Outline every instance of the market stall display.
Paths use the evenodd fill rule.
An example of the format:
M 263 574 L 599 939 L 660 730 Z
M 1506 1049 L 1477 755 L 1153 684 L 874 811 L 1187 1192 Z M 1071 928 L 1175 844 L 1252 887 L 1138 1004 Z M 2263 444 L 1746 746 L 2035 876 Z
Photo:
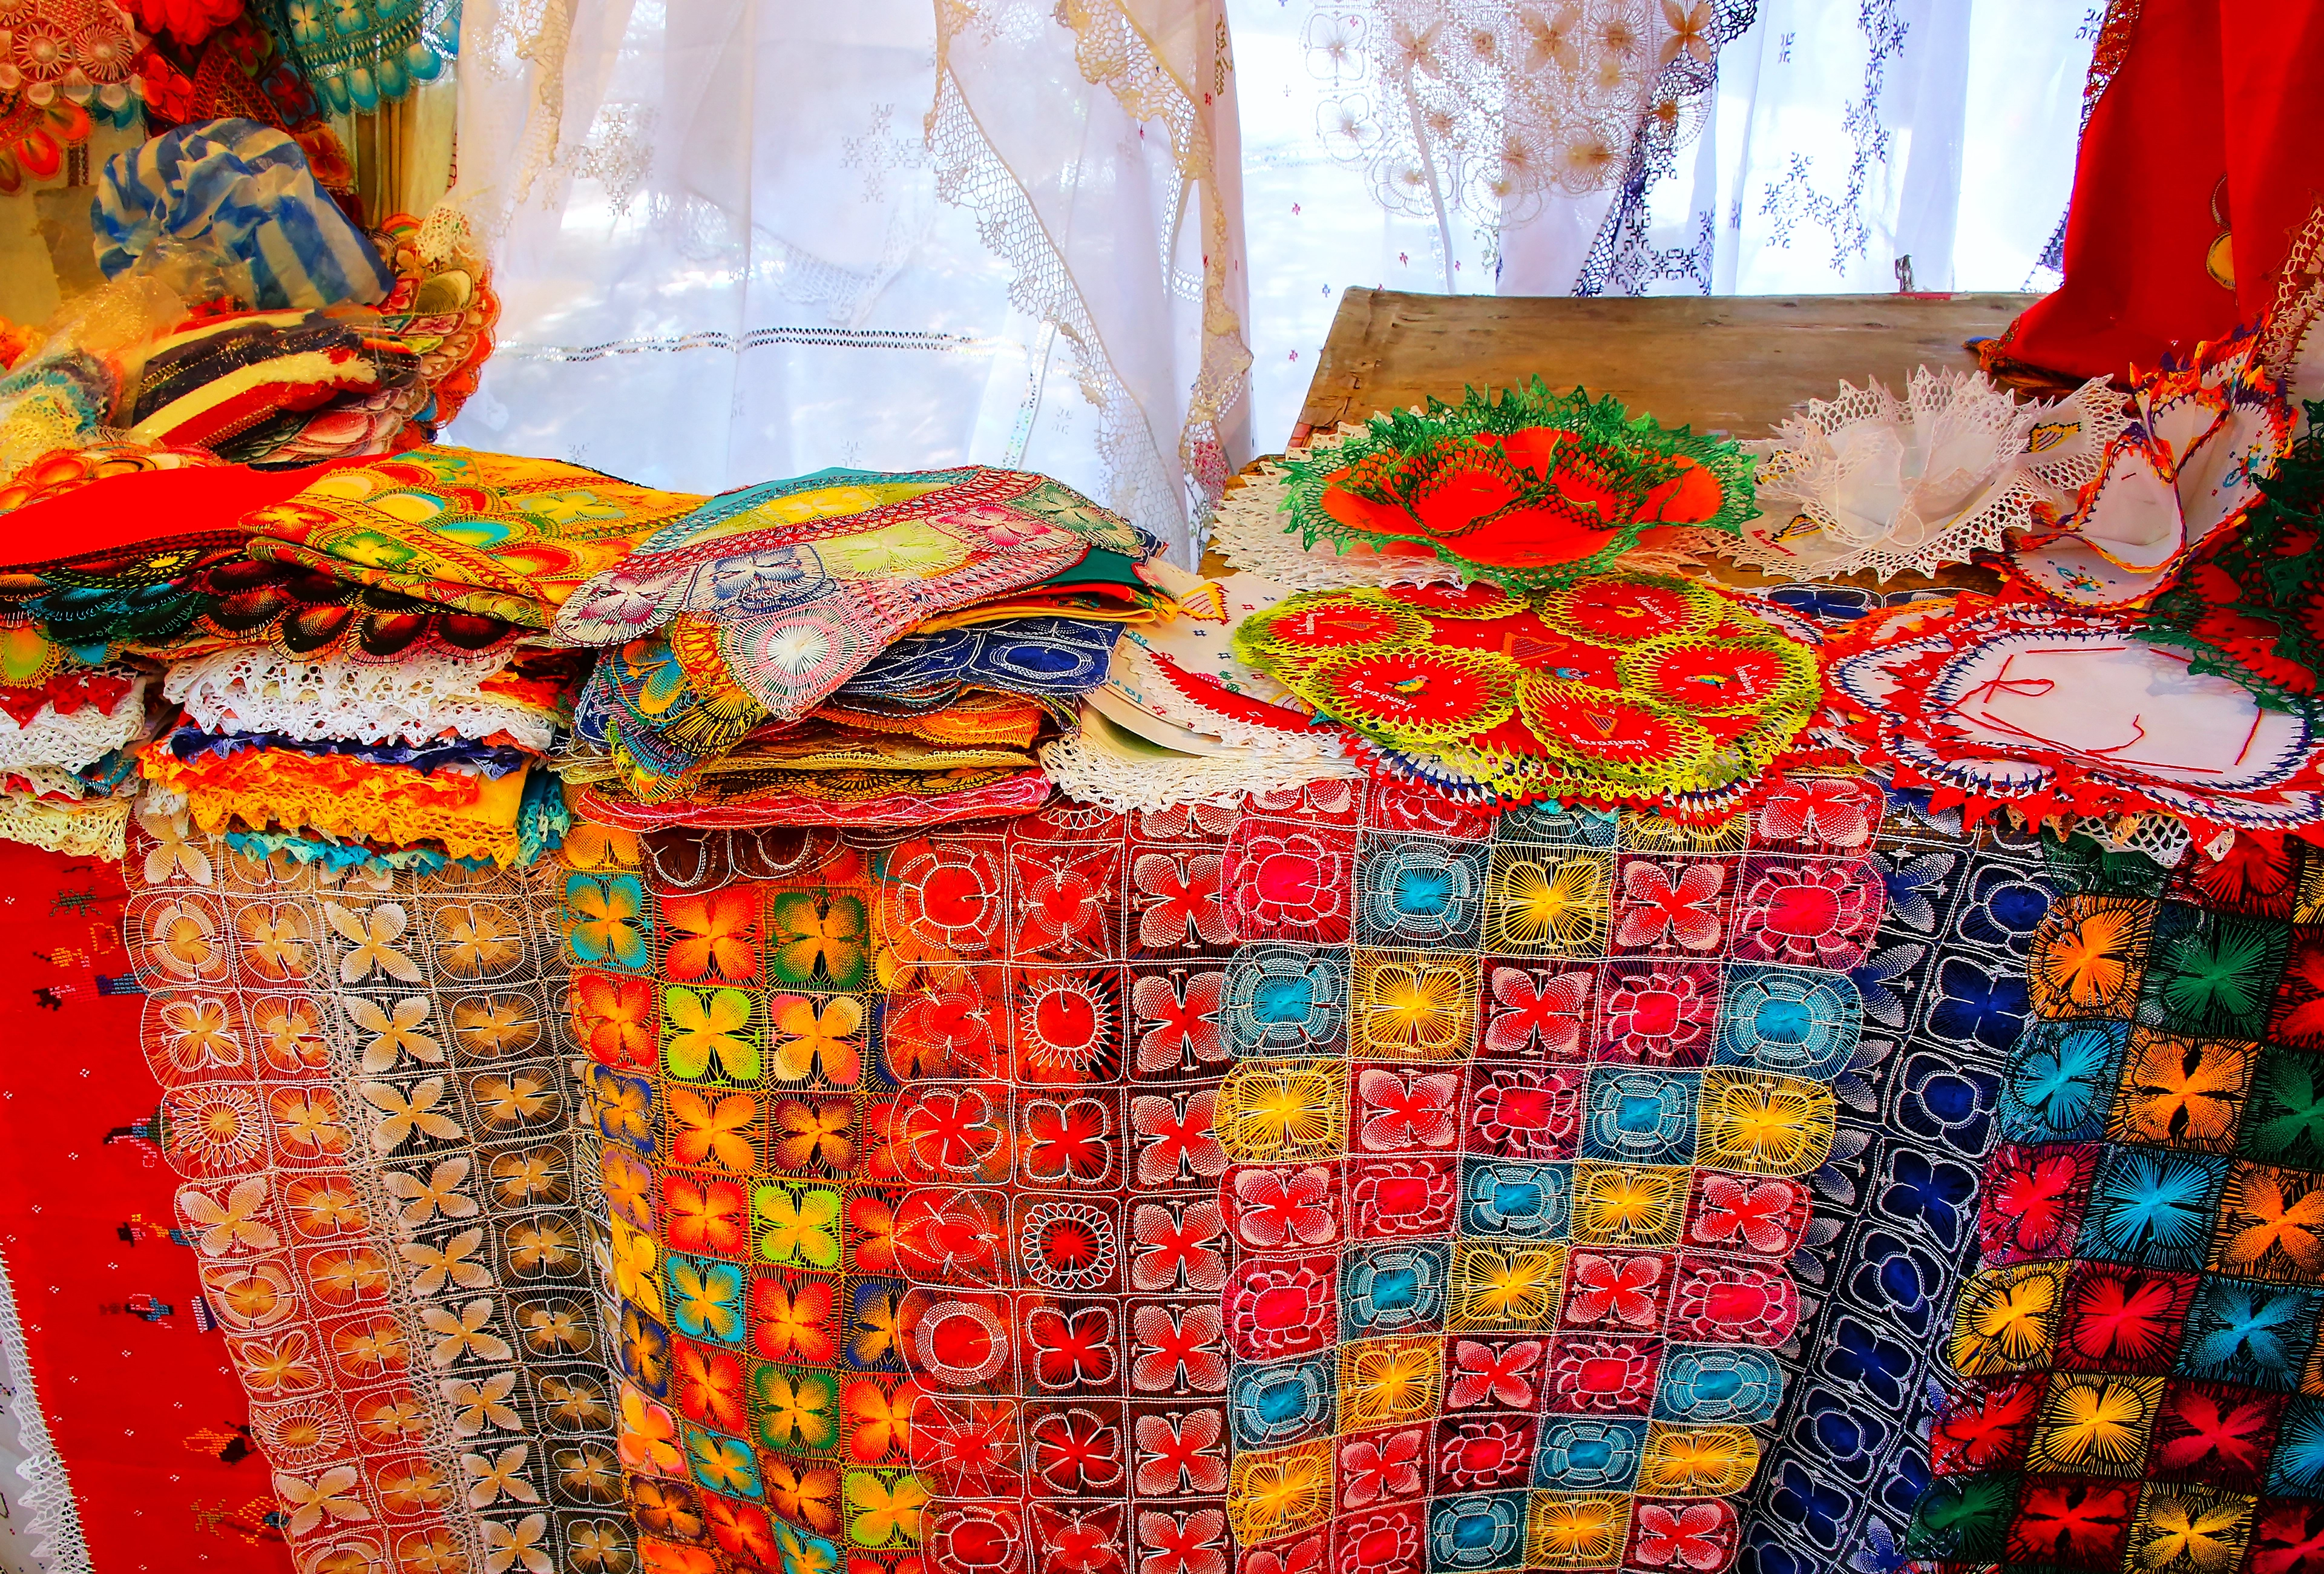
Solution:
M 2302 405 L 2320 291 L 2297 278 L 2259 319 L 2104 381 L 1924 368 L 1706 435 L 1539 376 L 1305 432 L 1215 512 L 1214 575 L 1118 513 L 1032 470 L 846 465 L 711 495 L 437 440 L 476 387 L 499 311 L 485 250 L 457 213 L 364 223 L 317 105 L 381 114 L 442 71 L 450 23 L 423 7 L 140 4 L 75 44 L 88 92 L 0 97 L 36 173 L 87 100 L 171 126 L 107 164 L 97 189 L 103 283 L 0 339 L 0 857 L 23 903 L 14 1011 L 90 1039 L 0 1083 L 17 1189 L 0 1201 L 0 1377 L 42 1568 L 115 1574 L 131 1487 L 216 1566 L 300 1574 L 2314 1574 L 2324 1568 L 2324 1171 L 2308 1055 L 2324 1044 L 2323 406 Z M 97 1346 L 58 1299 L 127 1282 L 78 1199 L 137 1251 L 122 1335 L 130 1430 L 201 1427 L 156 1484 L 71 1392 Z M 104 1141 L 39 1128 L 76 1083 L 142 1090 Z

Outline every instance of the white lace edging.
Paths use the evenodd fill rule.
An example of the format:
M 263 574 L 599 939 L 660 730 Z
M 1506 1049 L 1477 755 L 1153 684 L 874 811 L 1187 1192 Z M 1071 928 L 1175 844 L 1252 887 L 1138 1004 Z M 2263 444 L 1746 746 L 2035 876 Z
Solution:
M 32 1557 L 47 1574 L 93 1574 L 90 1556 L 64 1463 L 51 1438 L 39 1400 L 39 1387 L 25 1343 L 21 1318 L 5 1257 L 0 1257 L 0 1379 L 12 1402 L 19 1446 L 25 1457 L 16 1465 L 16 1474 L 29 1485 L 19 1501 L 31 1511 L 27 1532 Z
M 2194 834 L 2181 819 L 2163 813 L 2143 813 L 2113 819 L 2078 817 L 2071 821 L 2069 829 L 2091 838 L 2110 853 L 2137 853 L 2165 868 L 2176 868 L 2194 843 Z
M 1424 551 L 1411 556 L 1386 557 L 1357 544 L 1340 551 L 1326 542 L 1308 548 L 1292 530 L 1282 506 L 1289 489 L 1281 463 L 1266 459 L 1247 474 L 1241 485 L 1221 499 L 1210 525 L 1207 540 L 1232 569 L 1257 574 L 1299 591 L 1408 584 L 1458 583 L 1462 577 L 1454 566 Z M 1333 433 L 1315 435 L 1308 444 L 1307 458 L 1323 455 L 1367 429 L 1350 422 Z
M 1921 366 L 1912 373 L 1901 400 L 1875 380 L 1861 389 L 1843 382 L 1837 399 L 1812 401 L 1780 424 L 1775 436 L 1745 444 L 1760 459 L 1755 489 L 1763 512 L 1725 544 L 1733 560 L 1765 569 L 1835 577 L 1868 569 L 1884 579 L 1900 572 L 1923 573 L 2005 546 L 2004 532 L 2032 528 L 2037 505 L 2063 510 L 2104 468 L 2107 444 L 2127 425 L 2121 397 L 2095 377 L 2061 401 L 2020 403 L 1979 373 Z
M 344 739 L 379 744 L 426 742 L 450 732 L 473 739 L 506 732 L 524 748 L 545 752 L 554 733 L 553 720 L 537 711 L 478 691 L 477 686 L 506 667 L 512 654 L 506 648 L 473 657 L 407 657 L 390 663 L 298 658 L 268 647 L 237 647 L 173 663 L 163 679 L 163 697 L 184 707 L 189 718 L 206 730 L 222 734 L 272 733 L 300 740 Z
M 1039 756 L 1044 771 L 1068 797 L 1117 812 L 1157 812 L 1185 805 L 1234 806 L 1249 794 L 1294 791 L 1320 779 L 1360 779 L 1363 771 L 1352 762 L 1334 755 L 1295 759 L 1252 750 L 1202 756 L 1175 753 L 1134 738 L 1119 744 L 1120 727 L 1085 711 L 1081 729 L 1044 746 Z
M 141 673 L 108 712 L 88 703 L 68 714 L 59 714 L 52 702 L 45 703 L 28 723 L 18 724 L 14 718 L 0 711 L 0 770 L 17 771 L 46 766 L 73 772 L 94 764 L 106 755 L 135 740 L 143 727 L 146 679 Z

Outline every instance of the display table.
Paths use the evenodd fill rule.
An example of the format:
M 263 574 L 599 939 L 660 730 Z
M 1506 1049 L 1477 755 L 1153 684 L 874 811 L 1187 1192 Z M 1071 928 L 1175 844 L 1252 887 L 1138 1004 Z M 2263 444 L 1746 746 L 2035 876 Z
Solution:
M 2015 293 L 1617 298 L 1448 296 L 1351 287 L 1344 292 L 1290 442 L 1387 409 L 1417 405 L 1432 396 L 1456 403 L 1469 387 L 1494 389 L 1523 384 L 1537 375 L 1556 391 L 1581 386 L 1670 425 L 1748 439 L 1766 436 L 1787 413 L 1809 397 L 1833 397 L 1841 383 L 1877 378 L 1899 392 L 1915 366 L 1975 367 L 1966 340 L 1997 334 L 2036 296 Z M 1994 575 L 1960 565 L 1930 579 L 1893 577 L 1885 588 L 1899 589 L 1936 583 L 1990 589 Z M 1755 570 L 1714 559 L 1703 567 L 1724 582 L 1748 588 L 1776 582 Z M 1225 563 L 1213 552 L 1204 558 L 1205 572 L 1224 573 Z M 1867 571 L 1839 582 L 1871 586 L 1878 582 Z
M 1836 394 L 1840 382 L 1877 377 L 1898 390 L 1914 366 L 1971 367 L 1976 363 L 1963 341 L 1996 334 L 2036 296 L 2017 294 L 1614 298 L 1445 296 L 1351 287 L 1343 294 L 1291 440 L 1432 396 L 1458 402 L 1465 387 L 1495 388 L 1523 384 L 1537 374 L 1557 391 L 1578 386 L 1619 398 L 1632 413 L 1742 438 L 1761 437 L 1802 400 Z

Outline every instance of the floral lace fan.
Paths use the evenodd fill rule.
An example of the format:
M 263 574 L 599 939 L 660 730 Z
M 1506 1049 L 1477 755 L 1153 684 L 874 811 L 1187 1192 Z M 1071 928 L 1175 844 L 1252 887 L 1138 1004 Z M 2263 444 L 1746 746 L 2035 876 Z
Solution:
M 2168 585 L 2191 552 L 2217 532 L 2238 528 L 2290 440 L 2292 416 L 2278 377 L 2267 367 L 2258 336 L 2246 331 L 2217 344 L 2200 344 L 2190 365 L 2165 369 L 2143 380 L 2135 393 L 2134 416 L 2106 446 L 2103 468 L 2053 530 L 2029 534 L 2011 556 L 2016 577 L 2050 597 L 2093 607 L 2142 605 Z
M 1487 396 L 1471 390 L 1459 407 L 1432 400 L 1425 411 L 1393 412 L 1278 463 L 1277 530 L 1309 549 L 1321 542 L 1370 552 L 1396 565 L 1380 572 L 1380 582 L 1419 582 L 1424 574 L 1402 566 L 1438 559 L 1467 579 L 1483 579 L 1515 588 L 1547 588 L 1603 571 L 1639 544 L 1642 533 L 1670 525 L 1731 532 L 1753 513 L 1750 459 L 1737 443 L 1664 428 L 1648 417 L 1629 417 L 1618 401 L 1552 393 L 1536 378 L 1531 386 Z M 1261 495 L 1236 509 L 1222 539 L 1231 561 L 1290 583 L 1302 582 L 1291 553 L 1248 554 Z
M 1660 576 L 1603 576 L 1522 598 L 1484 583 L 1459 590 L 1405 587 L 1302 594 L 1244 622 L 1235 639 L 1241 658 L 1367 741 L 1382 766 L 1468 796 L 1521 802 L 1540 800 L 1651 804 L 1685 819 L 1731 814 L 1766 765 L 1784 751 L 1812 717 L 1821 697 L 1812 651 L 1701 583 Z
M 2099 472 L 2107 446 L 2126 426 L 2118 398 L 2096 378 L 2062 401 L 2021 403 L 1978 373 L 1922 367 L 1913 371 L 1901 400 L 1875 380 L 1861 389 L 1844 383 L 1836 400 L 1812 400 L 1780 425 L 1777 437 L 1745 445 L 1760 458 L 1756 490 L 1764 512 L 1721 544 L 1735 560 L 1768 570 L 1828 578 L 1869 569 L 1884 579 L 1899 572 L 1924 573 L 2004 544 L 2003 531 L 2032 528 L 2037 506 L 2061 513 Z

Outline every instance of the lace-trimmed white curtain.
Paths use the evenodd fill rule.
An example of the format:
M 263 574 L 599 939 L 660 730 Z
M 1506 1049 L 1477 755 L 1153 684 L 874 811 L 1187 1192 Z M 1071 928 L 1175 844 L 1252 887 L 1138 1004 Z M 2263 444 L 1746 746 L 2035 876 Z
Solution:
M 1342 287 L 1526 295 L 1887 292 L 1905 284 L 1917 291 L 2039 291 L 2053 287 L 2090 55 L 2105 5 L 2088 0 L 1227 0 L 1241 82 L 1256 431 L 1261 448 L 1278 446 L 1292 427 Z M 1437 217 L 1416 203 L 1379 199 L 1387 153 L 1412 163 L 1410 116 L 1382 90 L 1382 66 L 1407 53 L 1394 27 L 1421 2 L 1454 24 L 1488 16 L 1517 37 L 1507 58 L 1520 61 L 1545 24 L 1640 98 L 1646 134 L 1627 134 L 1598 184 L 1577 177 L 1498 207 L 1473 198 Z M 1591 143 L 1535 134 L 1524 154 L 1536 166 L 1581 178 Z M 1439 79 L 1420 74 L 1421 102 L 1449 79 L 1483 95 L 1474 51 L 1462 57 L 1456 25 Z M 1456 192 L 1475 137 L 1430 150 L 1442 189 Z M 1632 53 L 1609 66 L 1606 29 L 1637 40 Z M 1715 69 L 1702 70 L 1693 42 L 1715 42 Z
M 1039 468 L 1092 494 L 1190 552 L 1194 521 L 1248 448 L 1236 117 L 1222 17 L 1204 0 L 469 0 L 456 201 L 491 245 L 504 310 L 500 347 L 450 440 L 591 464 L 648 484 L 709 491 L 834 466 L 903 469 L 982 462 Z
M 2102 6 L 2000 0 L 468 0 L 456 196 L 492 245 L 505 310 L 501 347 L 452 440 L 574 459 L 651 484 L 711 490 L 833 465 L 900 469 L 979 461 L 1046 469 L 1189 551 L 1205 504 L 1236 462 L 1284 442 L 1343 287 L 1539 294 L 2015 289 L 2048 286 L 2071 174 L 2082 83 Z

